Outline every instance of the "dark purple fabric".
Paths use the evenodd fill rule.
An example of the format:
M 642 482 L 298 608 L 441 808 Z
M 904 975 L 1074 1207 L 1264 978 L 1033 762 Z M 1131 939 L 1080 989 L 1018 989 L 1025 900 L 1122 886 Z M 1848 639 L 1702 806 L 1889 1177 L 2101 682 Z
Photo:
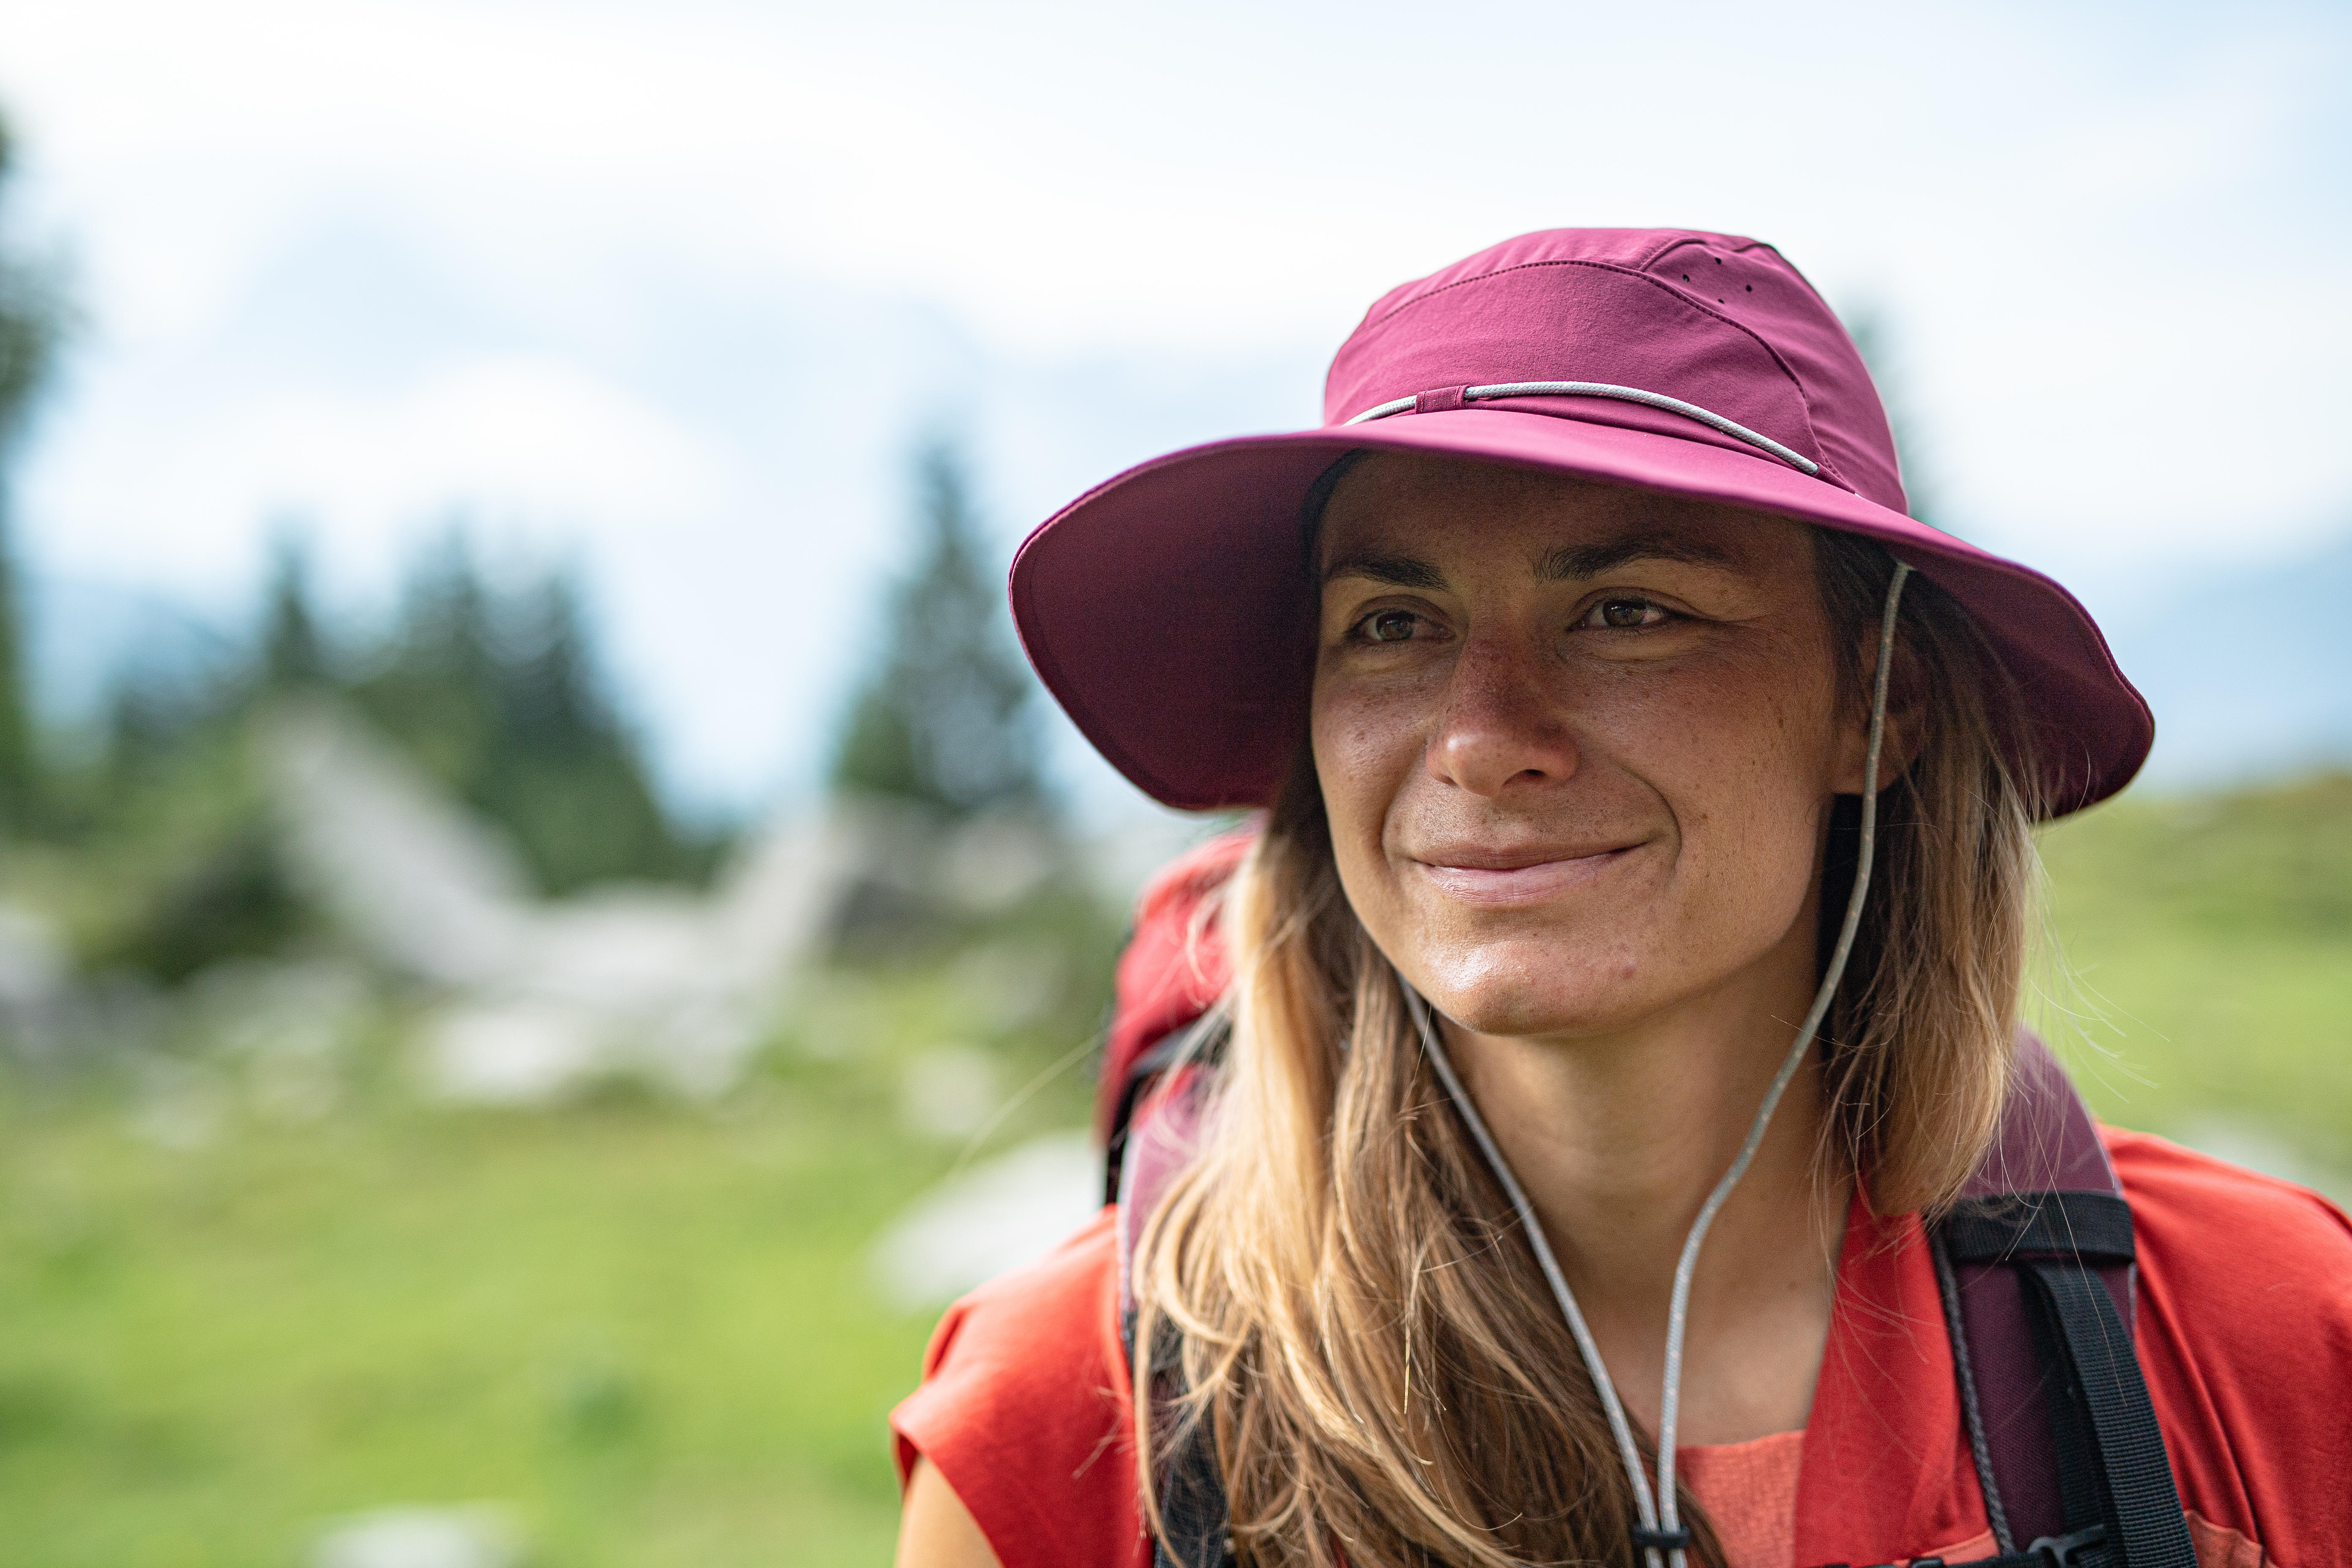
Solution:
M 2152 743 L 2153 721 L 2083 607 L 2050 579 L 1907 518 L 1886 418 L 1846 332 L 1801 276 L 1768 246 L 1734 237 L 1682 231 L 1556 230 L 1514 239 L 1383 297 L 1339 352 L 1328 380 L 1323 428 L 1216 442 L 1142 464 L 1076 500 L 1032 533 L 1013 563 L 1010 597 L 1022 640 L 1042 679 L 1106 758 L 1155 799 L 1193 810 L 1268 805 L 1302 738 L 1310 641 L 1299 508 L 1317 478 L 1340 453 L 1360 448 L 1431 452 L 1538 468 L 1756 510 L 1875 538 L 1969 607 L 2018 686 L 2025 710 L 2012 758 L 2037 770 L 2054 815 L 2105 798 L 2127 784 Z M 1683 415 L 1601 397 L 1538 397 L 1457 405 L 1463 386 L 1556 379 L 1622 384 L 1689 402 L 1772 438 L 1822 466 L 1819 478 Z M 1341 429 L 1353 414 L 1407 396 L 1417 410 Z
M 2005 1265 L 1957 1265 L 1962 1323 L 1994 1473 L 2015 1543 L 2021 1547 L 2037 1537 L 2064 1533 L 2047 1400 L 2018 1269 Z M 1995 1144 L 1961 1194 L 1964 1199 L 2052 1191 L 2122 1193 L 2095 1125 L 2058 1063 L 2037 1036 L 2021 1030 L 2016 1076 Z M 2134 1323 L 2130 1267 L 2098 1269 L 2126 1328 Z

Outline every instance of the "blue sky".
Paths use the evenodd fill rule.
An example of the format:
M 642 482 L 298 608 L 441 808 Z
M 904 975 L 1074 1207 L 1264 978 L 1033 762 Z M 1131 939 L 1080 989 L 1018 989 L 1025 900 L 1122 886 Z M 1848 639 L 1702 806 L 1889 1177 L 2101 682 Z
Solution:
M 1002 553 L 1055 506 L 1128 463 L 1194 439 L 1313 419 L 1324 359 L 1376 293 L 1510 233 L 1566 223 L 1677 223 L 1752 233 L 1780 245 L 1842 309 L 1881 316 L 1941 516 L 1962 532 L 2056 571 L 2098 609 L 2138 604 L 2152 583 L 2292 557 L 2352 528 L 2352 291 L 2341 287 L 2352 242 L 2352 26 L 2340 7 L 1400 5 L 597 5 L 0 0 L 0 89 L 26 144 L 24 236 L 69 258 L 89 322 L 19 480 L 24 547 L 45 575 L 169 595 L 226 619 L 247 602 L 273 522 L 306 519 L 337 600 L 360 612 L 381 603 L 403 552 L 458 511 L 514 556 L 571 558 L 587 570 L 632 706 L 688 797 L 743 805 L 807 787 L 906 533 L 905 454 L 929 430 L 958 434 L 974 459 Z

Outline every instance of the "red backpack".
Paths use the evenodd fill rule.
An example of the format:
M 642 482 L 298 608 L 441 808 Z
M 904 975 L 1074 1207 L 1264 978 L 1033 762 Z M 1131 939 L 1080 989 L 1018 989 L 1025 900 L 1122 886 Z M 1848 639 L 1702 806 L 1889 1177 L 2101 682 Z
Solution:
M 2131 1343 L 2135 1273 L 2131 1213 L 2088 1110 L 2044 1043 L 2021 1029 L 2017 1076 L 1993 1145 L 1952 1211 L 1928 1228 L 1974 1464 L 2000 1556 L 1951 1568 L 2197 1568 L 2159 1427 Z M 1210 917 L 1213 896 L 1250 851 L 1254 828 L 1215 838 L 1162 869 L 1139 899 L 1134 932 L 1118 967 L 1117 998 L 1097 1096 L 1097 1131 L 1107 1149 L 1106 1201 L 1116 1202 L 1122 1325 L 1130 1363 L 1135 1353 L 1130 1260 L 1143 1225 L 1197 1144 L 1202 1092 L 1221 1058 L 1229 1026 L 1217 1006 L 1230 975 L 1221 931 Z M 1233 1562 L 1223 1479 L 1206 1432 L 1194 1426 L 1169 1458 L 1160 1492 L 1167 1533 L 1155 1542 L 1155 1568 L 1210 1568 Z M 1152 1347 L 1155 1371 L 1175 1365 L 1172 1344 Z

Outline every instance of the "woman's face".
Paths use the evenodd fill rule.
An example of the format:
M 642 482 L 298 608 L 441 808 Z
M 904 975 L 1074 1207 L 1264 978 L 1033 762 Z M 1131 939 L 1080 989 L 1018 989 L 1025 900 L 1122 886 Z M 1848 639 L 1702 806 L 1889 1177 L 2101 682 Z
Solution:
M 1475 1031 L 1500 1035 L 1590 1035 L 1631 1027 L 1694 999 L 1767 979 L 1767 990 L 1811 989 L 1816 873 L 1832 795 L 1861 789 L 1864 724 L 1840 702 L 1833 646 L 1805 526 L 1759 514 L 1454 460 L 1375 454 L 1351 468 L 1332 495 L 1320 534 L 1321 605 L 1311 738 L 1345 892 L 1376 943 L 1441 1011 Z

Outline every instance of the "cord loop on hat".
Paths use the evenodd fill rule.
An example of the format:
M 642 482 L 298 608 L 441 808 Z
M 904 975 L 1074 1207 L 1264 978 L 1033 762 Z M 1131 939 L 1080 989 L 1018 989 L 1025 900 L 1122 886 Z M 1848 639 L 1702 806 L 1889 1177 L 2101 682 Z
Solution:
M 1771 438 L 1703 407 L 1657 393 L 1609 384 L 1577 382 L 1532 382 L 1469 386 L 1458 390 L 1462 404 L 1524 396 L 1598 396 L 1638 403 L 1690 417 L 1767 452 L 1811 477 L 1820 475 L 1820 465 Z M 1423 394 L 1389 401 L 1349 417 L 1345 426 L 1410 412 L 1427 411 L 1423 402 L 1433 395 Z

